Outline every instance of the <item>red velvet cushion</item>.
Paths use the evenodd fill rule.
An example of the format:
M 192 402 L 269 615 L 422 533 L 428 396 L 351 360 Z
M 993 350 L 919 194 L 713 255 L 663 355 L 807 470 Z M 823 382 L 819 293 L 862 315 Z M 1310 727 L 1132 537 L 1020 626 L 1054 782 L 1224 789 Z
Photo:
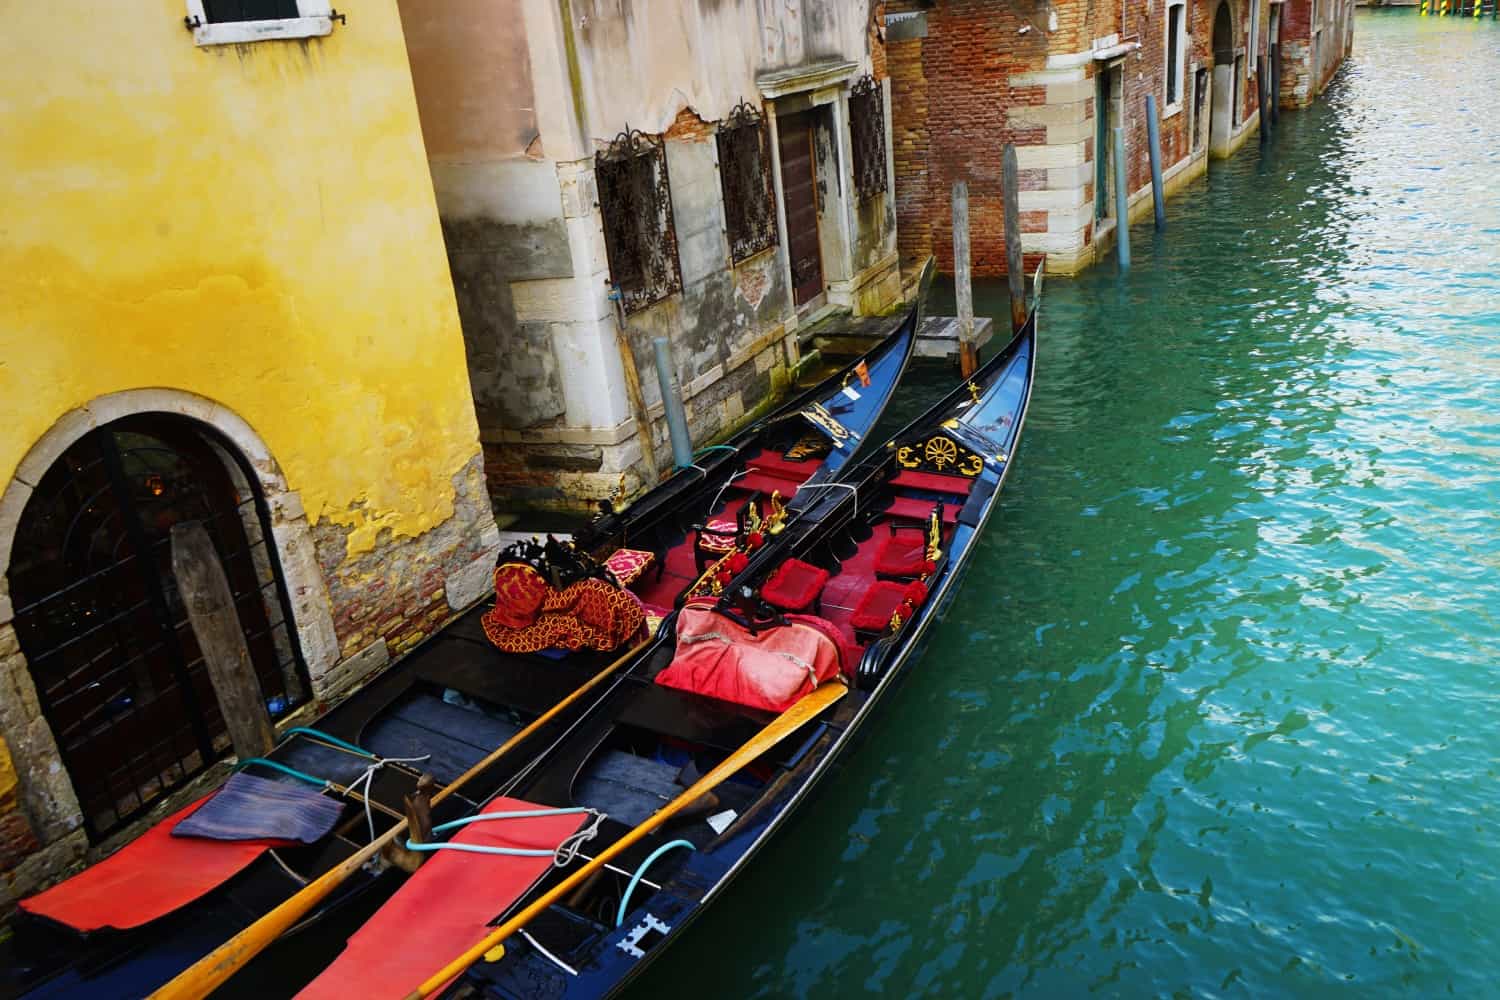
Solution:
M 853 628 L 863 631 L 879 632 L 886 630 L 892 616 L 902 605 L 905 598 L 906 584 L 887 580 L 877 580 L 866 592 L 851 616 L 850 622 Z
M 830 575 L 828 571 L 794 558 L 781 563 L 762 588 L 761 597 L 778 608 L 788 611 L 800 611 L 809 607 L 820 594 Z
M 902 525 L 882 540 L 877 552 L 875 570 L 877 574 L 892 576 L 917 576 L 922 572 L 926 559 L 926 530 Z

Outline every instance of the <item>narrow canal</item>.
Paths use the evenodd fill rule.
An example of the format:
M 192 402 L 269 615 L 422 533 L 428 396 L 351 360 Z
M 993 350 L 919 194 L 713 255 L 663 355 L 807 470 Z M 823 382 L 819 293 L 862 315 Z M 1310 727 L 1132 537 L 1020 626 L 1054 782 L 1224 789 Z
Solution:
M 687 938 L 644 977 L 631 995 L 838 996 L 1299 995 L 1493 995 L 1500 864 L 1500 531 L 1500 111 L 1500 25 L 1399 14 L 1359 16 L 1354 57 L 1318 108 L 1285 116 L 1272 149 L 1248 149 L 1170 204 L 1166 238 L 1135 227 L 1135 268 L 1122 278 L 1112 262 L 1047 286 L 1035 403 L 1010 489 L 963 589 L 932 645 L 831 783 Z M 944 384 L 943 373 L 926 373 L 904 403 L 909 413 Z M 980 311 L 1004 316 L 1001 287 L 987 286 Z

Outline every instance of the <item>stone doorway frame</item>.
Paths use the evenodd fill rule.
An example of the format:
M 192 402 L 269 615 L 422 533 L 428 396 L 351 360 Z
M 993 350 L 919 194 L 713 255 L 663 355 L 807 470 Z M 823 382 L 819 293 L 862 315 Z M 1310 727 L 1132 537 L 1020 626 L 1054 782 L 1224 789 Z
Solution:
M 271 515 L 272 542 L 277 553 L 314 699 L 324 690 L 327 672 L 338 662 L 339 652 L 328 589 L 317 560 L 310 528 L 298 494 L 290 488 L 270 449 L 249 423 L 224 405 L 184 390 L 152 388 L 126 390 L 101 396 L 60 416 L 23 457 L 0 495 L 0 739 L 8 750 L 18 781 L 19 807 L 41 847 L 9 872 L 9 886 L 0 885 L 0 903 L 7 894 L 22 895 L 42 885 L 59 868 L 80 858 L 89 845 L 82 827 L 82 812 L 51 729 L 41 713 L 37 692 L 13 625 L 14 615 L 7 577 L 16 530 L 34 488 L 63 452 L 87 432 L 127 416 L 156 413 L 185 417 L 215 430 L 244 457 Z

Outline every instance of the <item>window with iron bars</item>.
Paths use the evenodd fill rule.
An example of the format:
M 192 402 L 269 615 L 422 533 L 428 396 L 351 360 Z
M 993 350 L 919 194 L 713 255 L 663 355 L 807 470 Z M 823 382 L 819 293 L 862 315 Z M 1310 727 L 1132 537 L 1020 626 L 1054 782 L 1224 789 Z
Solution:
M 855 187 L 861 200 L 887 191 L 884 111 L 881 86 L 867 74 L 852 87 L 849 99 L 852 157 Z
M 737 264 L 777 244 L 777 231 L 774 207 L 769 138 L 764 117 L 747 103 L 741 101 L 719 125 L 716 137 L 728 235 L 732 261 Z
M 619 287 L 626 312 L 637 311 L 682 290 L 682 284 L 664 143 L 661 139 L 632 130 L 619 134 L 607 149 L 596 154 L 596 175 L 607 254 L 612 281 Z

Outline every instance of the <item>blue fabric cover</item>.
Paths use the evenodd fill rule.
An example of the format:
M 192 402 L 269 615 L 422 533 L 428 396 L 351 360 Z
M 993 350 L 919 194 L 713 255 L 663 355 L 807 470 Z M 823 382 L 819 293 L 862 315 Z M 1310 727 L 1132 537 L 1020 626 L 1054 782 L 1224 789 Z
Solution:
M 201 807 L 173 828 L 172 835 L 230 841 L 269 839 L 314 843 L 326 836 L 337 822 L 343 809 L 343 804 L 309 785 L 293 785 L 240 772 L 232 775 L 222 788 Z

